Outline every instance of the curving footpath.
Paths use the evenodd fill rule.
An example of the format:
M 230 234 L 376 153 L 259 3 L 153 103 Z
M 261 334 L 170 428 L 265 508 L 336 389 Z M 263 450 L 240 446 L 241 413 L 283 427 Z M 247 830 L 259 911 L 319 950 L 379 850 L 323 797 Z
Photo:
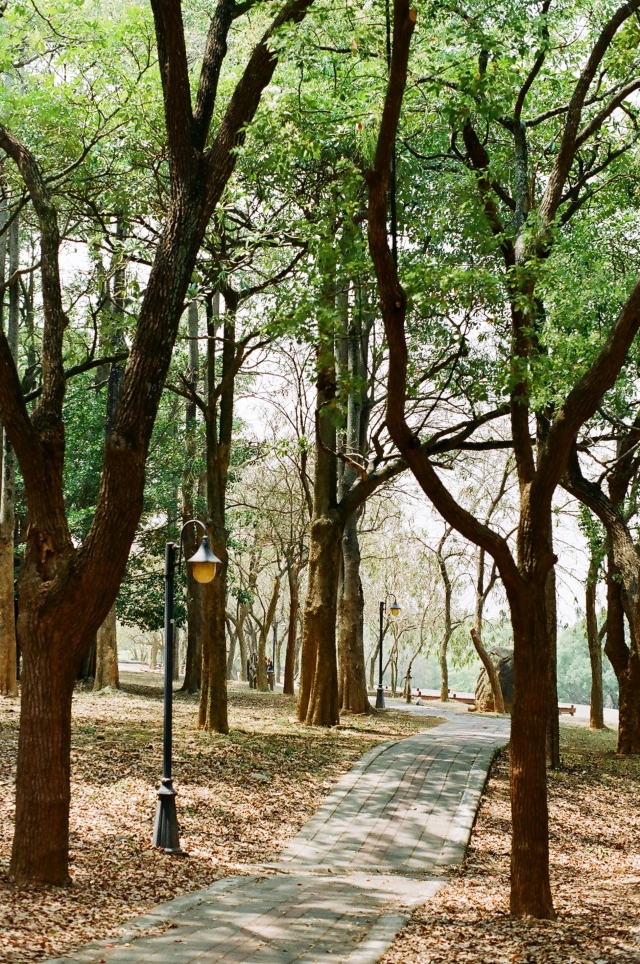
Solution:
M 462 862 L 492 757 L 497 749 L 508 742 L 509 720 L 424 710 L 425 715 L 447 716 L 447 722 L 424 733 L 371 749 L 339 782 L 318 811 L 275 862 L 258 868 L 254 874 L 224 878 L 205 890 L 170 901 L 130 923 L 125 935 L 114 940 L 112 949 L 98 942 L 48 964 L 99 964 L 216 964 L 346 962 L 350 964 L 372 964 L 380 958 L 416 907 L 430 898 L 443 885 L 442 868 Z M 165 932 L 145 937 L 149 929 Z

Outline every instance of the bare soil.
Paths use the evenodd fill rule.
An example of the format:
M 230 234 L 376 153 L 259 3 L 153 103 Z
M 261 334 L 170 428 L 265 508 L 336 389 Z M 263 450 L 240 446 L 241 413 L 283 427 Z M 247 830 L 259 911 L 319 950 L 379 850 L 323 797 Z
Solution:
M 0 962 L 29 962 L 59 956 L 81 943 L 118 934 L 118 924 L 146 912 L 153 905 L 202 887 L 225 875 L 249 870 L 247 864 L 272 859 L 318 807 L 338 778 L 372 745 L 429 728 L 440 721 L 397 712 L 361 717 L 344 717 L 341 727 L 328 730 L 303 727 L 295 721 L 295 700 L 278 694 L 259 694 L 232 684 L 229 711 L 231 732 L 226 736 L 205 734 L 196 730 L 197 700 L 176 693 L 174 716 L 174 776 L 178 797 L 181 843 L 190 856 L 186 859 L 168 857 L 150 845 L 162 757 L 162 677 L 157 674 L 124 673 L 122 692 L 96 695 L 79 691 L 74 695 L 72 744 L 71 887 L 20 890 L 9 879 L 8 870 L 13 829 L 15 764 L 19 721 L 19 702 L 0 697 Z
M 509 891 L 510 815 L 508 784 L 508 751 L 503 752 L 494 764 L 463 867 L 452 872 L 450 881 L 429 904 L 417 911 L 384 959 L 384 964 L 511 964 L 516 961 L 531 964 L 629 964 L 640 961 L 640 758 L 615 756 L 616 734 L 562 726 L 562 769 L 549 775 L 551 873 L 554 901 L 558 916 L 556 923 L 512 919 L 509 915 Z

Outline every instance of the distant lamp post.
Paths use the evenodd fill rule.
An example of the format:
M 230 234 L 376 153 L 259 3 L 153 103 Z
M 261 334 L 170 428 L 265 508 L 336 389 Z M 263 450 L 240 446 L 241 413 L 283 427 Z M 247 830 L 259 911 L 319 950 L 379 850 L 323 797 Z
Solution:
M 172 783 L 172 701 L 174 625 L 174 579 L 176 571 L 180 571 L 183 535 L 187 525 L 193 524 L 202 528 L 203 534 L 200 546 L 187 563 L 191 568 L 195 580 L 202 584 L 210 582 L 214 578 L 217 564 L 221 562 L 211 550 L 206 529 L 203 523 L 198 520 L 190 520 L 182 527 L 178 546 L 172 542 L 166 543 L 165 565 L 164 686 L 163 761 L 163 773 L 160 787 L 157 793 L 158 799 L 152 845 L 163 848 L 167 854 L 184 855 L 180 847 L 176 805 L 176 793 Z M 179 549 L 177 562 L 175 549 Z
M 379 642 L 379 682 L 376 699 L 376 709 L 385 709 L 385 703 L 383 681 L 383 655 L 384 615 L 387 605 L 387 600 L 391 599 L 391 604 L 389 607 L 390 614 L 395 618 L 400 613 L 401 609 L 394 594 L 387 593 L 385 600 L 380 602 Z

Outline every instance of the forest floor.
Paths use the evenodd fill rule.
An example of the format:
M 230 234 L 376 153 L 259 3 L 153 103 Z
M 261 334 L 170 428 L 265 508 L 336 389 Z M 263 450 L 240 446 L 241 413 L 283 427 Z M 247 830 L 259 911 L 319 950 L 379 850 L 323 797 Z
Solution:
M 72 744 L 71 887 L 21 890 L 9 881 L 8 872 L 14 812 L 14 787 L 19 707 L 15 701 L 0 699 L 0 962 L 29 962 L 59 956 L 70 948 L 98 938 L 117 935 L 119 923 L 145 913 L 153 905 L 210 884 L 215 878 L 248 871 L 248 864 L 274 858 L 319 806 L 338 778 L 372 745 L 428 729 L 439 720 L 390 711 L 383 716 L 345 717 L 341 726 L 330 730 L 310 729 L 296 723 L 294 698 L 252 692 L 232 683 L 229 701 L 230 734 L 226 736 L 202 734 L 196 730 L 197 700 L 177 694 L 174 704 L 174 772 L 183 844 L 189 859 L 171 858 L 151 846 L 157 787 L 162 761 L 162 678 L 159 674 L 123 673 L 122 692 L 96 695 L 78 690 L 74 695 Z
M 562 726 L 562 768 L 549 774 L 551 880 L 558 919 L 555 923 L 512 919 L 508 916 L 510 829 L 507 749 L 494 762 L 463 866 L 450 871 L 451 881 L 426 905 L 418 910 L 383 960 L 384 964 L 517 964 L 587 964 L 628 964 L 640 962 L 640 759 L 616 757 L 616 734 Z

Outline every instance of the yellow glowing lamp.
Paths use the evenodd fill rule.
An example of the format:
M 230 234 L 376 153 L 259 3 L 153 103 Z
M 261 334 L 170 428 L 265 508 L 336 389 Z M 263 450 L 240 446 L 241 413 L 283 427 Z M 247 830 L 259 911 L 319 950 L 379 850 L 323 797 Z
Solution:
M 401 610 L 401 608 L 395 599 L 394 600 L 390 607 L 390 613 L 393 617 L 397 617 Z
M 198 549 L 188 561 L 194 578 L 198 583 L 205 584 L 211 582 L 215 576 L 216 570 L 216 565 L 222 561 L 215 556 L 211 549 L 207 535 L 204 535 Z

